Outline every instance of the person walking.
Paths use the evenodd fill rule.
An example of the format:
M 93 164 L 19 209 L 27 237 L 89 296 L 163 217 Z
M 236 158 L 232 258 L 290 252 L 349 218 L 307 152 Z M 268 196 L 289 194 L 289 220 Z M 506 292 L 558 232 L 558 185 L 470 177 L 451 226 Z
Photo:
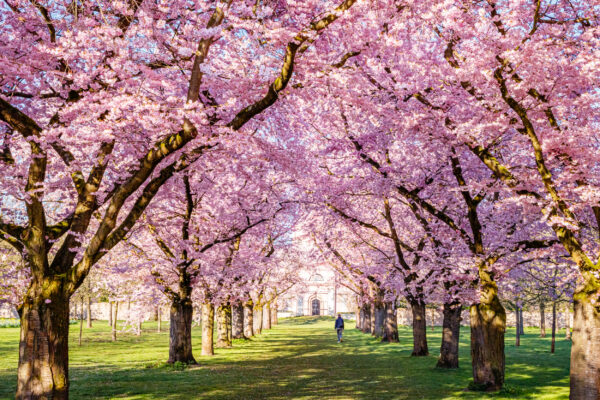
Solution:
M 342 342 L 342 336 L 344 328 L 344 321 L 340 314 L 338 314 L 338 316 L 335 322 L 335 328 L 337 332 L 338 343 Z

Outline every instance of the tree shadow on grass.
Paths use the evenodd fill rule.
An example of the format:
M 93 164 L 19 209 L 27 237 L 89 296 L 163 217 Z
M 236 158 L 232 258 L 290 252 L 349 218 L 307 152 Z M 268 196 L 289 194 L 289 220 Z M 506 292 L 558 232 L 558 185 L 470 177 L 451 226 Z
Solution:
M 507 389 L 497 394 L 463 392 L 471 377 L 467 335 L 464 330 L 461 345 L 461 369 L 452 371 L 434 369 L 436 357 L 410 357 L 412 341 L 409 329 L 400 330 L 400 344 L 385 344 L 370 336 L 350 328 L 345 333 L 346 342 L 337 345 L 334 333 L 330 333 L 325 322 L 317 327 L 302 322 L 292 329 L 282 330 L 274 329 L 237 348 L 220 350 L 214 358 L 198 357 L 201 368 L 178 371 L 165 369 L 123 368 L 116 370 L 114 366 L 79 367 L 72 369 L 72 398 L 104 398 L 125 397 L 139 399 L 288 399 L 463 399 L 505 398 L 534 399 L 557 387 L 565 387 L 564 355 L 565 347 L 558 348 L 561 355 L 555 358 L 544 356 L 537 349 L 539 343 L 533 341 L 534 349 L 525 345 L 515 350 L 507 342 Z M 431 354 L 439 343 L 439 331 L 429 335 Z M 532 354 L 537 355 L 537 359 L 532 359 Z

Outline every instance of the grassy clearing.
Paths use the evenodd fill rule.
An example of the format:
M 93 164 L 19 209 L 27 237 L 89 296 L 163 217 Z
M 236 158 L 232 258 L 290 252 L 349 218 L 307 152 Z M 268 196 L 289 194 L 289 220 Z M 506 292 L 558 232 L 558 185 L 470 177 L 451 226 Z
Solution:
M 465 392 L 471 374 L 469 358 L 469 329 L 464 327 L 461 333 L 461 368 L 457 371 L 439 371 L 434 368 L 436 357 L 411 358 L 411 330 L 404 326 L 400 331 L 401 344 L 384 344 L 354 329 L 346 329 L 344 343 L 337 345 L 332 318 L 303 317 L 282 320 L 279 325 L 249 341 L 234 341 L 234 349 L 217 349 L 215 357 L 200 357 L 200 328 L 194 328 L 193 343 L 200 366 L 193 368 L 164 366 L 168 353 L 168 332 L 155 333 L 156 326 L 150 323 L 144 324 L 145 332 L 139 337 L 129 333 L 121 333 L 117 343 L 110 342 L 110 332 L 106 322 L 95 322 L 93 329 L 84 329 L 84 341 L 82 347 L 77 346 L 78 326 L 71 326 L 71 399 L 78 399 L 386 399 L 528 399 L 555 400 L 568 398 L 569 343 L 560 336 L 555 355 L 549 354 L 550 340 L 539 338 L 536 329 L 527 330 L 520 348 L 514 348 L 514 330 L 509 330 L 507 337 L 507 380 L 505 390 L 497 394 L 488 394 Z M 0 329 L 0 400 L 14 397 L 18 351 L 18 328 Z M 441 329 L 428 333 L 431 353 L 435 353 L 439 348 Z

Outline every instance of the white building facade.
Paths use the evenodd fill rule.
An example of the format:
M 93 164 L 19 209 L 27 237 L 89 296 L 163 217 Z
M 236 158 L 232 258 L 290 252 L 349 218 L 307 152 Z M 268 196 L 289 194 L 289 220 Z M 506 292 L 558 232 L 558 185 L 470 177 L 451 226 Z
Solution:
M 333 316 L 340 313 L 346 317 L 354 316 L 356 302 L 354 293 L 340 282 L 336 272 L 327 266 L 321 266 L 308 270 L 302 270 L 299 274 L 302 280 L 299 284 L 288 293 L 284 294 L 279 300 L 279 310 L 281 316 L 308 316 L 312 315 Z

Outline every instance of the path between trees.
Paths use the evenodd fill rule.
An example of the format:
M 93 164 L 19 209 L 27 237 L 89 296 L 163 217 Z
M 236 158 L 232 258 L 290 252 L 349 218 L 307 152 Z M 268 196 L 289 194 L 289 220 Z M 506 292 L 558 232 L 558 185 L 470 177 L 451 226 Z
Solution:
M 148 324 L 142 337 L 124 333 L 116 343 L 111 343 L 109 330 L 101 322 L 85 333 L 83 347 L 76 346 L 76 335 L 72 331 L 71 346 L 72 399 L 304 399 L 540 399 L 568 399 L 568 342 L 559 341 L 556 355 L 548 354 L 546 339 L 540 339 L 532 332 L 525 336 L 519 350 L 508 342 L 514 338 L 511 331 L 507 336 L 507 384 L 504 391 L 494 397 L 484 394 L 463 392 L 471 377 L 467 329 L 463 328 L 461 344 L 461 368 L 457 371 L 439 371 L 434 368 L 436 357 L 410 358 L 412 347 L 410 329 L 400 327 L 400 344 L 384 344 L 354 329 L 352 321 L 346 321 L 345 341 L 337 345 L 333 319 L 325 317 L 302 317 L 283 320 L 271 330 L 248 341 L 234 341 L 233 349 L 217 349 L 217 355 L 210 358 L 200 357 L 200 328 L 194 328 L 193 346 L 200 366 L 196 368 L 172 368 L 164 365 L 168 351 L 168 335 L 151 331 L 152 325 Z M 0 399 L 12 399 L 16 378 L 16 353 L 18 330 L 13 328 L 0 331 Z M 440 328 L 428 333 L 432 349 L 439 344 Z

